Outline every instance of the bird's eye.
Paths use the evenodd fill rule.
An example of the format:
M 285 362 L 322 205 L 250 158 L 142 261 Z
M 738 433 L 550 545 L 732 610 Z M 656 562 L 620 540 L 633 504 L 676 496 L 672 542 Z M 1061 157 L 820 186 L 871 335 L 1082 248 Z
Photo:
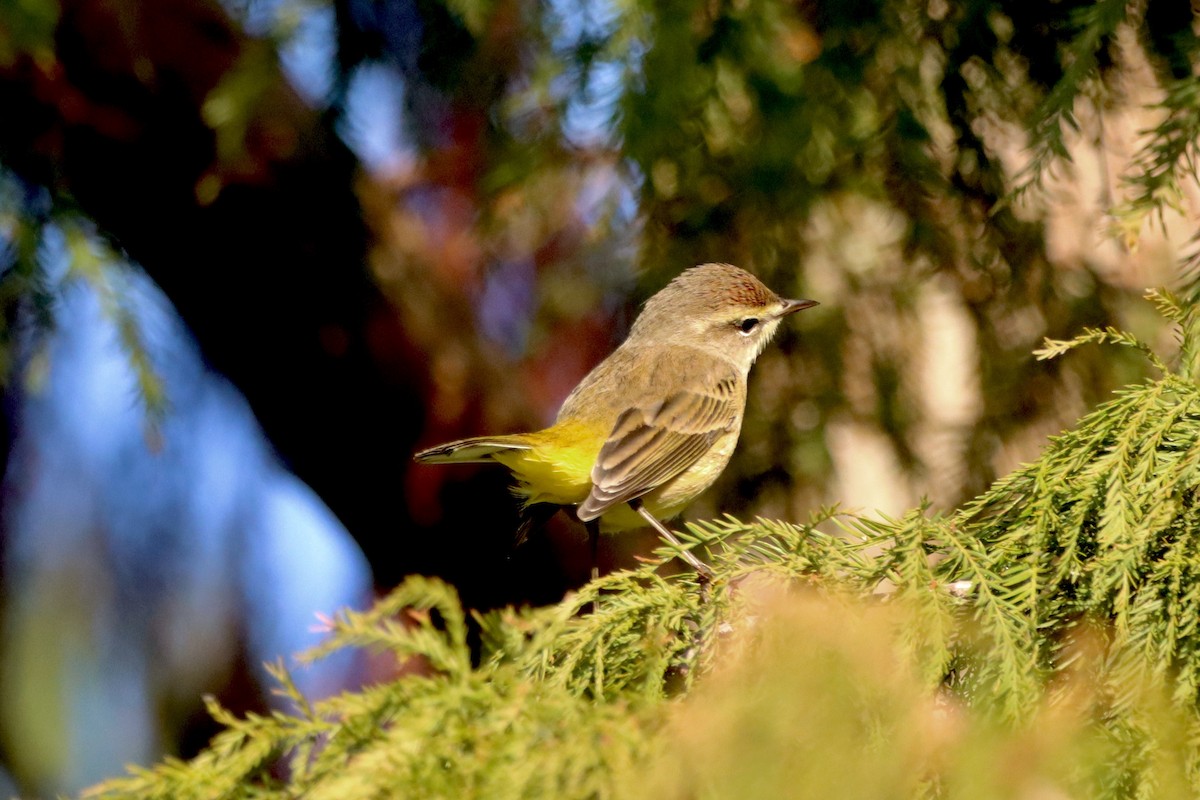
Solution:
M 738 329 L 743 335 L 748 335 L 756 329 L 760 321 L 758 318 L 748 317 L 736 323 Z

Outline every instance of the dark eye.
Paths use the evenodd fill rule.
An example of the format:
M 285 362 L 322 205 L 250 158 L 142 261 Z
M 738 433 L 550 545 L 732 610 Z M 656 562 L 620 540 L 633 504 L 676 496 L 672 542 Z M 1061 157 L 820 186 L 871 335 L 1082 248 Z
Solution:
M 748 317 L 735 324 L 742 334 L 749 335 L 758 326 L 760 321 L 758 318 Z

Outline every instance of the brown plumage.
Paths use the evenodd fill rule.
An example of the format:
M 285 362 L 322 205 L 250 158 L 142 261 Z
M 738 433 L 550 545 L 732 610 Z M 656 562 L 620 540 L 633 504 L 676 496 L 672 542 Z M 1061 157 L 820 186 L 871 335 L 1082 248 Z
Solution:
M 577 515 L 595 535 L 599 530 L 618 531 L 653 524 L 666 538 L 675 539 L 659 520 L 675 516 L 723 471 L 736 445 L 745 406 L 747 372 L 770 339 L 783 316 L 817 304 L 807 300 L 784 300 L 747 272 L 728 264 L 706 264 L 685 271 L 647 301 L 622 345 L 588 374 L 565 400 L 553 427 L 531 433 L 466 439 L 418 452 L 417 461 L 433 462 L 494 460 L 510 468 L 518 480 L 516 491 L 530 505 L 575 506 Z

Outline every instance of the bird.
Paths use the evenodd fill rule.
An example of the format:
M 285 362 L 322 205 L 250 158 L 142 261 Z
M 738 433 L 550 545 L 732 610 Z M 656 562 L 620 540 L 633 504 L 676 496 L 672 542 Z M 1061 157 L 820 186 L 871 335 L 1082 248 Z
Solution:
M 783 299 L 747 271 L 727 263 L 707 263 L 684 270 L 646 302 L 623 342 L 583 378 L 561 405 L 554 425 L 534 432 L 472 437 L 434 446 L 414 454 L 415 461 L 428 464 L 495 462 L 507 467 L 515 477 L 514 494 L 524 502 L 518 543 L 532 526 L 566 506 L 588 529 L 594 579 L 599 575 L 596 558 L 600 533 L 617 533 L 649 525 L 674 546 L 699 575 L 709 575 L 709 568 L 684 548 L 663 520 L 670 520 L 713 483 L 728 464 L 738 440 L 746 404 L 748 372 L 786 316 L 819 304 L 808 299 Z

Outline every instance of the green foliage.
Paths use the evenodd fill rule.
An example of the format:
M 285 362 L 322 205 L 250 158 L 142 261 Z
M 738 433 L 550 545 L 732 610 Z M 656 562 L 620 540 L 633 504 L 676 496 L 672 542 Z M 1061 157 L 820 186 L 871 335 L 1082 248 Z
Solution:
M 212 713 L 227 729 L 191 762 L 172 761 L 96 787 L 89 795 L 102 798 L 381 797 L 1011 797 L 1041 790 L 1086 797 L 1190 797 L 1200 789 L 1200 504 L 1200 385 L 1120 331 L 1093 331 L 1070 343 L 1047 343 L 1048 355 L 1088 342 L 1110 341 L 1146 350 L 1164 374 L 1126 389 L 1049 444 L 1039 459 L 1011 474 L 952 516 L 931 516 L 922 508 L 893 521 L 826 510 L 805 525 L 729 519 L 689 526 L 681 541 L 709 558 L 715 578 L 660 574 L 658 561 L 606 576 L 553 607 L 500 610 L 476 615 L 483 647 L 473 662 L 466 617 L 453 591 L 438 581 L 413 577 L 368 612 L 344 612 L 329 622 L 330 639 L 304 661 L 352 646 L 391 653 L 405 674 L 393 681 L 311 704 L 299 694 L 281 665 L 274 671 L 295 712 L 237 718 L 211 703 Z M 1164 292 L 1153 296 L 1168 318 L 1187 323 L 1191 312 Z M 1194 348 L 1185 324 L 1183 350 Z
M 1115 210 L 1122 226 L 1136 233 L 1147 216 L 1156 215 L 1161 223 L 1164 211 L 1168 209 L 1183 213 L 1183 183 L 1196 175 L 1197 142 L 1200 137 L 1200 79 L 1189 77 L 1171 83 L 1166 88 L 1165 95 L 1158 105 L 1162 118 L 1137 154 L 1126 181 L 1134 191 L 1133 196 L 1121 207 Z
M 114 253 L 101 242 L 87 226 L 65 215 L 57 222 L 66 240 L 70 271 L 68 278 L 82 278 L 96 294 L 102 313 L 116 331 L 118 342 L 127 359 L 135 380 L 135 389 L 140 406 L 145 412 L 148 432 L 155 433 L 169 408 L 167 393 L 145 344 L 142 326 L 136 311 L 137 296 L 133 290 L 129 267 L 120 263 Z
M 128 267 L 91 224 L 76 211 L 65 208 L 46 208 L 40 216 L 34 209 L 45 204 L 26 195 L 20 183 L 8 173 L 0 172 L 0 239 L 5 242 L 0 255 L 0 385 L 20 381 L 28 389 L 39 391 L 47 376 L 50 359 L 45 334 L 53 327 L 56 293 L 77 280 L 85 282 L 94 291 L 106 320 L 113 326 L 135 378 L 135 390 L 151 431 L 160 423 L 168 407 L 167 395 L 146 347 Z M 67 266 L 66 278 L 53 282 L 47 275 Z M 63 264 L 47 262 L 62 255 Z
M 61 10 L 57 0 L 5 0 L 0 6 L 0 67 L 10 67 L 21 54 L 30 54 L 42 65 L 53 64 L 53 35 Z
M 1033 116 L 1030 135 L 1035 154 L 1025 172 L 1027 182 L 1037 183 L 1045 178 L 1054 159 L 1070 159 L 1063 129 L 1079 130 L 1075 107 L 1088 90 L 1098 91 L 1102 58 L 1107 61 L 1106 49 L 1112 47 L 1120 26 L 1127 23 L 1135 8 L 1125 0 L 1102 0 L 1071 10 L 1069 24 L 1074 34 L 1062 48 L 1062 60 L 1065 66 L 1060 77 L 1045 95 Z

